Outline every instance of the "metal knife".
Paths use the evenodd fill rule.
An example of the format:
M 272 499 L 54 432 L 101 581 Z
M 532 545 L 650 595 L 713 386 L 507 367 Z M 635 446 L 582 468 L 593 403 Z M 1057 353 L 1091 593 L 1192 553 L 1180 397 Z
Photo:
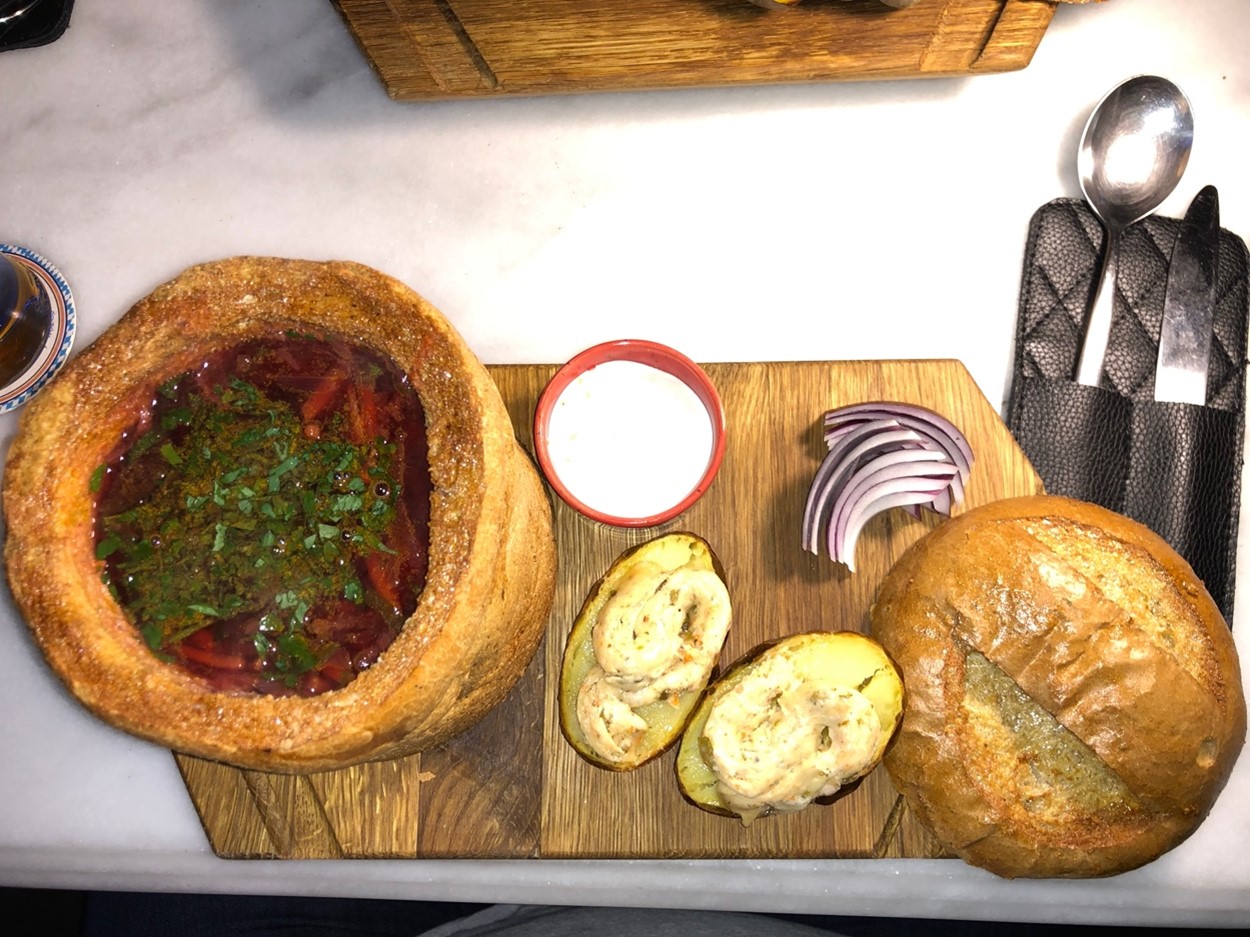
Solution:
M 1218 267 L 1219 229 L 1218 193 L 1214 186 L 1206 186 L 1197 194 L 1186 213 L 1173 248 L 1166 287 L 1155 381 L 1155 400 L 1205 405 L 1216 293 L 1216 276 Z

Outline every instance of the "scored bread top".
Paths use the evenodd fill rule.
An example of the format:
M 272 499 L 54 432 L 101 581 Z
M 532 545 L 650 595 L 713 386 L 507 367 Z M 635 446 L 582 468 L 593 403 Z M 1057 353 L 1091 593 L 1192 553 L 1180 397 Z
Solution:
M 1209 810 L 1243 742 L 1246 715 L 1235 648 L 1219 611 L 1186 564 L 1163 541 L 1138 524 L 1091 505 L 1046 496 L 997 502 L 946 523 L 907 552 L 884 582 L 873 613 L 874 633 L 902 668 L 910 703 L 899 738 L 885 763 L 920 818 L 947 846 L 974 863 L 1005 875 L 1099 875 L 1139 866 L 1183 839 Z

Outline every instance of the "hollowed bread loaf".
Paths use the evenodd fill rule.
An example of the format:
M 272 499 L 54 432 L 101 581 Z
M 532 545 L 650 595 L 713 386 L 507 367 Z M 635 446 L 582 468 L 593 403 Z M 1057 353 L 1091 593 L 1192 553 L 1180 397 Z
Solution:
M 25 410 L 8 458 L 4 489 L 7 536 L 5 556 L 13 597 L 50 665 L 81 703 L 116 727 L 184 752 L 249 768 L 290 772 L 318 771 L 421 751 L 465 730 L 505 697 L 526 668 L 540 640 L 553 594 L 556 559 L 549 501 L 536 470 L 515 437 L 506 407 L 488 373 L 447 320 L 415 292 L 388 276 L 358 264 L 244 257 L 195 266 L 142 300 L 86 350 Z M 396 367 L 422 403 L 428 440 L 429 496 L 428 572 L 414 611 L 378 660 L 343 687 L 311 697 L 224 692 L 153 654 L 106 586 L 97 556 L 93 475 L 164 382 L 198 367 L 209 355 L 260 337 L 311 332 L 365 348 Z
M 1245 735 L 1245 706 L 1237 656 L 1229 627 L 1190 567 L 1165 542 L 1140 524 L 1094 505 L 1040 495 L 995 502 L 945 523 L 911 547 L 886 577 L 872 612 L 873 633 L 901 668 L 909 702 L 899 735 L 884 763 L 914 813 L 945 846 L 969 862 L 1006 877 L 1103 876 L 1141 866 L 1183 841 L 1206 816 L 1232 769 Z

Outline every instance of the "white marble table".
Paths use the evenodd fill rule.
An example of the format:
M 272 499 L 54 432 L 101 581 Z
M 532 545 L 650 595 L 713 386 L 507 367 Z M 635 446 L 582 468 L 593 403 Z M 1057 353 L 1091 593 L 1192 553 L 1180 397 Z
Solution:
M 67 35 L 48 47 L 0 54 L 0 240 L 35 248 L 61 267 L 77 295 L 81 349 L 152 287 L 194 262 L 246 252 L 363 261 L 407 281 L 444 310 L 486 362 L 550 362 L 623 334 L 668 341 L 698 360 L 960 357 L 991 401 L 1004 399 L 1025 229 L 1033 209 L 1053 197 L 1078 194 L 1072 157 L 1087 111 L 1104 91 L 1133 72 L 1163 73 L 1189 91 L 1197 118 L 1196 145 L 1187 176 L 1163 210 L 1178 215 L 1203 183 L 1219 185 L 1226 227 L 1250 235 L 1250 8 L 1242 1 L 1113 0 L 1098 6 L 1060 9 L 1031 66 L 1020 73 L 964 79 L 411 104 L 391 102 L 326 0 L 80 0 Z M 1244 758 L 1210 819 L 1189 842 L 1146 868 L 1104 882 L 1004 882 L 954 861 L 652 862 L 457 861 L 229 862 L 213 857 L 169 753 L 106 728 L 69 700 L 43 665 L 6 597 L 0 621 L 0 885 L 675 906 L 984 919 L 1215 925 L 1250 924 L 1250 758 Z M 1246 589 L 1235 630 L 1247 655 Z M 15 422 L 0 417 L 0 447 L 7 447 Z

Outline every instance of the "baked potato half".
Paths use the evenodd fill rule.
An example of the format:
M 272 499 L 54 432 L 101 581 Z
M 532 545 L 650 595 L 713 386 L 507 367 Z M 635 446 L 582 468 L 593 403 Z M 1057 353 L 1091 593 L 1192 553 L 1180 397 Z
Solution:
M 714 554 L 706 542 L 692 533 L 671 533 L 635 547 L 620 556 L 591 591 L 571 629 L 563 657 L 559 699 L 562 731 L 575 750 L 594 765 L 617 771 L 630 770 L 660 755 L 677 740 L 713 672 L 732 618 L 731 601 Z
M 856 632 L 821 632 L 792 635 L 757 650 L 732 668 L 702 700 L 683 735 L 675 765 L 682 794 L 696 806 L 716 814 L 738 817 L 746 825 L 764 814 L 797 811 L 868 774 L 879 763 L 902 718 L 905 688 L 893 663 L 878 642 Z

